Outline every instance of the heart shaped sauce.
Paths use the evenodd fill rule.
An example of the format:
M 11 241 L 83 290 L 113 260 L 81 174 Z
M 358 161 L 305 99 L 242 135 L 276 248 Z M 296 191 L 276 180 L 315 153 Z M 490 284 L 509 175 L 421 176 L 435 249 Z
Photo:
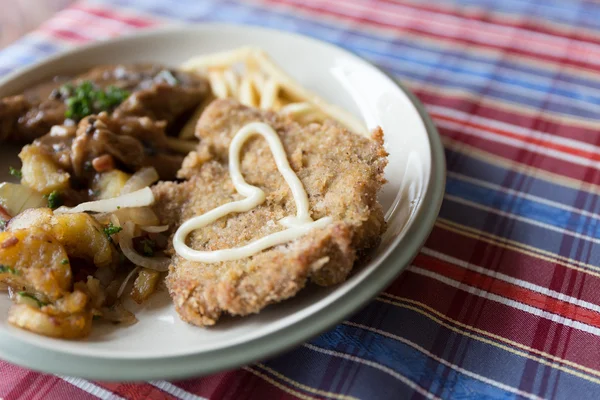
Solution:
M 315 229 L 324 227 L 334 220 L 330 217 L 324 217 L 314 221 L 310 216 L 308 196 L 301 181 L 291 167 L 281 141 L 279 137 L 272 127 L 264 123 L 254 122 L 246 125 L 237 132 L 232 141 L 229 148 L 229 170 L 236 191 L 246 198 L 222 205 L 203 214 L 190 219 L 181 225 L 175 234 L 173 240 L 175 251 L 186 260 L 208 263 L 236 260 L 248 257 L 270 247 L 288 242 L 298 238 Z M 266 197 L 264 191 L 257 187 L 249 184 L 244 180 L 240 168 L 240 152 L 245 142 L 251 137 L 258 134 L 262 136 L 267 141 L 275 160 L 278 169 L 291 189 L 295 202 L 297 211 L 296 216 L 285 217 L 277 222 L 288 228 L 263 237 L 240 247 L 211 251 L 201 251 L 190 248 L 186 243 L 186 238 L 190 233 L 207 225 L 231 213 L 247 212 L 263 203 Z

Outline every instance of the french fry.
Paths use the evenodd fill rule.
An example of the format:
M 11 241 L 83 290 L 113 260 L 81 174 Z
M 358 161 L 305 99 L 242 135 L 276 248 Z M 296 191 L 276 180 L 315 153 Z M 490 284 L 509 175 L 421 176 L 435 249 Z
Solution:
M 228 93 L 232 96 L 230 97 L 238 98 L 239 94 L 239 85 L 238 77 L 235 72 L 231 69 L 226 69 L 223 73 L 223 79 L 228 89 Z
M 221 71 L 211 71 L 208 73 L 208 77 L 212 92 L 218 98 L 227 98 L 229 93 L 228 87 Z
M 253 83 L 249 76 L 243 76 L 240 86 L 239 99 L 241 103 L 247 106 L 254 107 L 258 105 L 257 97 Z
M 183 64 L 182 69 L 190 71 L 195 71 L 207 74 L 214 95 L 218 98 L 235 98 L 245 105 L 280 111 L 287 114 L 293 119 L 301 123 L 320 122 L 327 118 L 335 119 L 352 131 L 370 138 L 370 134 L 363 123 L 359 119 L 337 106 L 330 104 L 314 93 L 306 89 L 299 84 L 272 61 L 265 51 L 250 46 L 228 51 L 194 58 Z M 180 135 L 181 138 L 189 137 L 189 129 Z
M 232 65 L 239 62 L 243 62 L 247 60 L 250 54 L 257 50 L 251 47 L 243 47 L 234 50 L 221 52 L 202 56 L 195 57 L 182 64 L 181 69 L 185 71 L 192 71 L 213 68 L 219 68 L 223 69 L 228 68 Z
M 349 130 L 366 136 L 370 138 L 370 135 L 363 123 L 351 114 L 337 106 L 329 104 L 323 99 L 301 86 L 290 77 L 268 57 L 264 51 L 259 50 L 252 53 L 252 55 L 259 66 L 267 75 L 278 82 L 281 89 L 289 93 L 293 97 L 309 103 L 329 117 L 345 125 Z
M 261 93 L 260 106 L 261 109 L 273 109 L 274 104 L 279 92 L 279 86 L 278 82 L 274 79 L 268 79 L 264 87 L 264 91 Z

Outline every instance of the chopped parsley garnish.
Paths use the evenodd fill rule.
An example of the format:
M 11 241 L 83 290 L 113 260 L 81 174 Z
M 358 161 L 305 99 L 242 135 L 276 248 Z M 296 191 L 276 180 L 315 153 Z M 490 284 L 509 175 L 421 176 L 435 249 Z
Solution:
M 0 265 L 0 273 L 9 273 L 15 275 L 20 275 L 19 271 L 18 271 L 11 267 L 10 266 Z
M 60 94 L 67 98 L 65 102 L 67 107 L 65 113 L 65 117 L 75 120 L 80 120 L 88 115 L 111 110 L 120 104 L 129 96 L 129 92 L 114 86 L 109 86 L 105 89 L 97 88 L 91 81 L 84 81 L 76 86 L 69 84 L 63 85 L 60 89 Z
M 54 209 L 60 207 L 64 202 L 61 194 L 57 191 L 56 190 L 47 195 L 42 196 L 47 199 L 48 205 L 49 208 Z
M 19 169 L 14 168 L 11 166 L 9 166 L 9 171 L 10 175 L 11 175 L 20 179 L 22 178 L 22 171 Z
M 98 100 L 103 110 L 107 110 L 111 108 L 115 107 L 119 105 L 128 97 L 130 93 L 123 89 L 119 88 L 115 86 L 108 86 L 103 93 L 100 90 Z
M 142 246 L 143 253 L 145 256 L 150 257 L 154 256 L 154 252 L 155 250 L 156 244 L 153 240 L 149 239 L 145 239 L 140 242 L 140 243 L 143 247 Z
M 113 225 L 112 222 L 109 222 L 109 223 L 103 230 L 107 237 L 108 236 L 109 238 L 113 235 L 120 232 L 122 229 L 122 227 L 116 226 Z
M 62 266 L 63 265 L 69 264 L 69 260 L 67 259 L 63 259 L 61 262 Z
M 47 305 L 49 303 L 45 303 L 41 301 L 31 294 L 23 291 L 22 292 L 18 292 L 18 295 L 25 298 L 30 299 L 36 302 L 39 308 L 40 307 Z

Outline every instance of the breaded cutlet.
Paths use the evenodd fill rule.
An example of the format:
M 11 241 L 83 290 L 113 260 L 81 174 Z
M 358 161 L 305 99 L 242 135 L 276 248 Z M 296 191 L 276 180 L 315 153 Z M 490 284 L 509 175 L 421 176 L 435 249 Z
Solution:
M 177 310 L 183 320 L 196 325 L 214 325 L 222 314 L 245 315 L 258 312 L 266 306 L 292 297 L 310 281 L 325 286 L 340 283 L 346 279 L 359 253 L 377 245 L 386 226 L 377 194 L 384 182 L 384 169 L 387 163 L 387 154 L 383 147 L 383 133 L 378 128 L 371 139 L 350 132 L 335 122 L 302 126 L 279 114 L 244 106 L 233 100 L 216 100 L 207 107 L 197 125 L 196 134 L 200 139 L 199 149 L 187 156 L 179 173 L 184 183 L 162 182 L 152 188 L 157 200 L 155 210 L 163 222 L 174 230 L 186 220 L 223 204 L 243 198 L 235 191 L 227 166 L 229 144 L 240 128 L 251 122 L 264 122 L 273 127 L 280 137 L 291 165 L 307 191 L 313 220 L 329 215 L 335 221 L 324 228 L 315 230 L 291 242 L 273 247 L 244 259 L 215 263 L 201 263 L 185 260 L 170 250 L 173 257 L 166 283 Z M 188 245 L 197 250 L 216 250 L 241 246 L 269 234 L 285 229 L 277 221 L 297 212 L 290 189 L 277 169 L 269 147 L 263 138 L 255 136 L 244 145 L 241 157 L 241 170 L 246 181 L 264 190 L 267 201 L 250 211 L 226 216 L 214 223 L 192 233 L 188 239 Z

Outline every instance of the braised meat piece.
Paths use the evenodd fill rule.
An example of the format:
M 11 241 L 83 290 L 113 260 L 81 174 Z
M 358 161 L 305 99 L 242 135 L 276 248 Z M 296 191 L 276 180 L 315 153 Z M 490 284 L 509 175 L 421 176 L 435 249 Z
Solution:
M 104 172 L 116 168 L 128 172 L 134 172 L 145 166 L 154 166 L 162 180 L 174 180 L 184 157 L 179 153 L 173 151 L 169 148 L 166 137 L 164 121 L 155 121 L 147 117 L 116 117 L 103 113 L 86 117 L 80 121 L 76 128 L 67 126 L 55 126 L 50 133 L 34 141 L 33 146 L 39 146 L 53 158 L 54 162 L 81 184 L 89 182 L 97 172 Z
M 90 167 L 97 172 L 103 172 L 96 169 L 101 165 L 103 160 L 126 172 L 133 172 L 144 166 L 153 166 L 157 171 L 161 179 L 170 180 L 174 179 L 184 157 L 179 153 L 170 150 L 166 138 L 164 121 L 155 121 L 147 117 L 122 117 L 110 116 L 104 112 L 96 116 L 87 117 L 79 123 L 71 148 L 71 160 L 73 170 L 76 176 L 83 176 Z
M 48 133 L 52 126 L 62 124 L 65 119 L 65 115 L 66 107 L 63 101 L 49 99 L 42 101 L 29 99 L 24 95 L 17 95 L 0 99 L 0 142 L 6 141 L 29 142 Z
M 70 80 L 60 79 L 42 84 L 20 95 L 7 97 L 0 100 L 0 142 L 7 141 L 29 142 L 48 133 L 52 125 L 73 124 L 85 116 L 103 111 L 114 112 L 117 117 L 142 116 L 172 124 L 181 116 L 196 108 L 210 92 L 209 85 L 203 77 L 153 64 L 136 64 L 132 65 L 110 65 L 97 67 Z

